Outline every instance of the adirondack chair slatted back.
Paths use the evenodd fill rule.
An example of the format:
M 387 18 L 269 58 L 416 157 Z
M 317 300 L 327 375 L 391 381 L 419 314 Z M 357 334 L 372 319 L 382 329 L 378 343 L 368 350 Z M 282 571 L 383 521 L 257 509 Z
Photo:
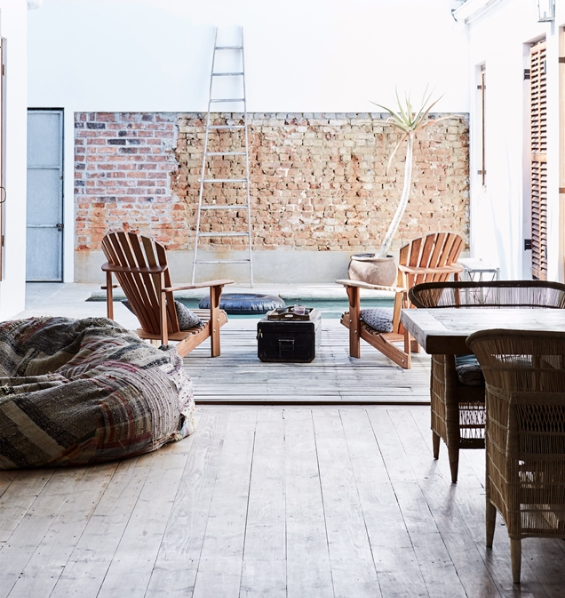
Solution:
M 405 266 L 416 269 L 424 269 L 428 271 L 414 272 L 404 272 L 399 268 L 398 285 L 408 289 L 417 284 L 427 282 L 446 281 L 454 273 L 449 271 L 443 272 L 434 269 L 453 266 L 457 261 L 463 248 L 463 239 L 455 233 L 434 233 L 415 240 L 401 248 L 399 254 L 399 267 Z
M 143 330 L 151 334 L 160 334 L 160 304 L 161 288 L 171 286 L 170 272 L 168 268 L 165 248 L 159 243 L 150 238 L 129 232 L 118 231 L 107 234 L 102 242 L 102 248 L 109 264 L 123 268 L 114 273 L 140 323 Z M 172 292 L 167 292 L 166 299 L 168 330 L 170 334 L 179 332 L 178 318 Z

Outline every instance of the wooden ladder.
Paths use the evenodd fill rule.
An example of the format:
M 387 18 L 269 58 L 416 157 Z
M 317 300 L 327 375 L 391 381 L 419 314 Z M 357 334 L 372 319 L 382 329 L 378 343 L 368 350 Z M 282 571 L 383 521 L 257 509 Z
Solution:
M 243 28 L 240 28 L 241 42 L 236 45 L 218 45 L 218 29 L 216 27 L 211 70 L 208 107 L 202 163 L 193 259 L 192 284 L 195 280 L 197 264 L 248 264 L 250 285 L 253 286 L 252 242 L 251 231 L 251 211 L 250 202 L 248 136 L 244 57 Z M 248 257 L 239 259 L 200 259 L 198 253 L 200 240 L 205 237 L 212 238 L 231 237 L 243 237 L 247 240 L 248 250 Z M 210 210 L 235 211 L 234 222 L 242 222 L 245 216 L 247 221 L 244 229 L 226 232 L 206 230 L 202 232 L 202 212 Z M 234 202 L 217 204 L 209 190 L 219 183 L 223 185 L 239 184 L 245 188 L 246 204 Z M 238 104 L 243 107 L 243 117 L 239 124 L 229 124 L 227 117 L 223 117 L 225 122 L 221 124 L 211 124 L 211 115 L 212 107 L 223 103 Z M 221 157 L 223 161 L 226 156 L 239 157 L 243 160 L 243 176 L 239 175 L 225 177 L 213 176 L 212 167 L 215 163 L 214 157 Z M 214 97 L 214 83 L 219 79 L 230 78 L 241 81 L 241 97 Z M 223 134 L 229 135 L 238 132 L 241 147 L 234 151 L 209 151 L 211 135 L 217 142 Z M 231 52 L 234 63 L 241 65 L 235 70 L 216 72 L 217 53 Z M 230 166 L 237 163 L 230 157 Z M 242 164 L 238 164 L 240 172 Z

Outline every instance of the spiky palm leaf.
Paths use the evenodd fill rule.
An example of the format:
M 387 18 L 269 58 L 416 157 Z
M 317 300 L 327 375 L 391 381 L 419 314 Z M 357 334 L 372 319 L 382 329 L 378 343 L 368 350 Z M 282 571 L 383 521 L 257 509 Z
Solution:
M 409 94 L 405 95 L 404 104 L 400 99 L 396 90 L 396 98 L 398 107 L 396 111 L 388 107 L 374 102 L 370 102 L 383 109 L 390 115 L 384 124 L 388 124 L 402 131 L 404 134 L 397 144 L 390 156 L 387 167 L 387 175 L 390 170 L 392 162 L 398 150 L 403 143 L 409 136 L 413 136 L 418 132 L 440 121 L 452 118 L 451 116 L 442 117 L 437 119 L 430 120 L 426 120 L 431 110 L 443 96 L 441 96 L 430 103 L 431 93 L 428 93 L 426 88 L 421 101 L 420 107 L 416 113 L 413 110 Z
M 401 101 L 396 90 L 397 109 L 395 110 L 383 105 L 373 102 L 373 104 L 383 109 L 391 116 L 384 122 L 402 131 L 403 135 L 392 152 L 387 165 L 387 175 L 390 170 L 393 159 L 403 142 L 408 140 L 404 182 L 402 196 L 394 216 L 390 224 L 378 254 L 379 258 L 387 255 L 404 213 L 409 199 L 412 170 L 413 141 L 416 133 L 443 120 L 450 119 L 454 116 L 446 116 L 428 121 L 428 116 L 431 110 L 442 97 L 430 102 L 431 94 L 425 89 L 420 106 L 415 112 L 413 108 L 409 95 L 405 95 L 404 102 Z

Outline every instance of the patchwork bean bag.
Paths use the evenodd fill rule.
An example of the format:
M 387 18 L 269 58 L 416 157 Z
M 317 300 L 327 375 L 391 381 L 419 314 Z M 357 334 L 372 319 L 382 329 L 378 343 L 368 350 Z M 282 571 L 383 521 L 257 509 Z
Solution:
M 193 414 L 194 404 L 191 382 L 182 369 L 182 361 L 174 348 L 157 349 L 107 318 L 72 319 L 57 317 L 41 317 L 0 323 L 0 469 L 48 466 L 62 466 L 102 462 L 151 452 L 169 442 L 182 439 L 194 430 Z

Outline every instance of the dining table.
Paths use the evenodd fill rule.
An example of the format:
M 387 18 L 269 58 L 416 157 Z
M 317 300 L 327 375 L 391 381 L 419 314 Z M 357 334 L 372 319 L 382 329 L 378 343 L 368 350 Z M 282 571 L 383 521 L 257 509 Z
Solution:
M 427 354 L 451 354 L 460 355 L 472 353 L 465 343 L 469 335 L 480 330 L 497 328 L 502 329 L 565 331 L 565 309 L 541 308 L 537 309 L 525 308 L 486 308 L 475 307 L 471 308 L 412 308 L 402 309 L 401 322 L 408 331 L 424 350 Z

